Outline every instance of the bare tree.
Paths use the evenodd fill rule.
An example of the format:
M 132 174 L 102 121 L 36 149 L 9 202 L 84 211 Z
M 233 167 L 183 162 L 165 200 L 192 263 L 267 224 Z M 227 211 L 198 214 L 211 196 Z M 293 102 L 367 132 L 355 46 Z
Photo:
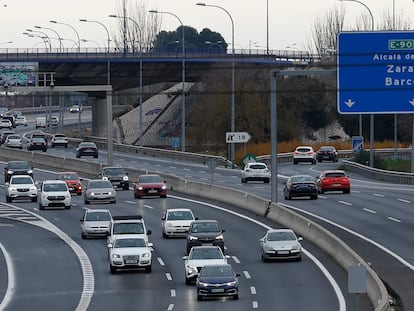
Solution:
M 128 51 L 144 51 L 150 49 L 156 36 L 160 32 L 161 26 L 161 14 L 150 14 L 143 1 L 131 3 L 129 0 L 122 0 L 117 15 L 120 17 L 118 25 L 118 31 L 114 36 L 116 44 L 118 47 Z
M 403 13 L 397 14 L 394 17 L 393 14 L 389 11 L 391 10 L 388 10 L 383 13 L 383 17 L 378 27 L 379 30 L 408 30 L 411 28 L 411 24 L 410 20 L 403 15 Z

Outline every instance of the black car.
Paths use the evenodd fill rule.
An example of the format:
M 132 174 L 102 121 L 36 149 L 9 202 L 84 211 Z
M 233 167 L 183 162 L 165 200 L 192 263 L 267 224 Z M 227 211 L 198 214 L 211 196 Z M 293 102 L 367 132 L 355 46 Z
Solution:
M 105 167 L 100 174 L 100 176 L 104 179 L 108 179 L 112 184 L 114 188 L 120 187 L 124 190 L 129 190 L 129 181 L 128 174 L 123 167 Z
M 312 199 L 318 199 L 318 193 L 316 183 L 316 179 L 309 175 L 292 175 L 287 181 L 284 186 L 284 197 L 289 200 L 293 197 L 309 197 Z
M 33 168 L 29 162 L 25 161 L 9 161 L 5 167 L 4 170 L 4 176 L 5 182 L 9 182 L 12 175 L 28 175 L 32 177 L 33 179 Z
M 224 238 L 223 234 L 225 230 L 221 228 L 221 227 L 217 220 L 196 220 L 191 223 L 188 233 L 187 238 L 187 255 L 193 246 L 214 245 L 219 246 L 224 253 Z
M 41 150 L 44 152 L 46 152 L 48 147 L 48 144 L 45 138 L 39 137 L 32 137 L 29 141 L 29 142 L 27 146 L 27 150 L 31 151 L 36 150 Z
M 80 158 L 83 156 L 93 156 L 94 158 L 98 158 L 98 149 L 95 143 L 93 142 L 80 142 L 76 149 L 76 158 Z
M 338 154 L 336 149 L 332 146 L 321 146 L 319 150 L 317 152 L 317 160 L 318 162 L 327 161 L 337 162 L 338 160 Z
M 238 277 L 240 274 L 234 272 L 230 264 L 225 264 L 223 265 L 205 265 L 201 270 L 198 276 L 196 281 L 197 293 L 197 300 L 201 300 L 207 297 L 231 297 L 235 300 L 239 299 L 238 289 L 239 285 L 238 281 Z

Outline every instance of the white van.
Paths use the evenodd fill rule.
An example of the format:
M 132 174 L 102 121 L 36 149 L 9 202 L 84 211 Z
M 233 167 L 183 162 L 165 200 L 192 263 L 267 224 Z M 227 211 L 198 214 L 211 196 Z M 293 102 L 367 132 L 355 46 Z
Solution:
M 35 125 L 36 129 L 42 127 L 42 128 L 46 128 L 46 117 L 36 117 L 35 121 Z

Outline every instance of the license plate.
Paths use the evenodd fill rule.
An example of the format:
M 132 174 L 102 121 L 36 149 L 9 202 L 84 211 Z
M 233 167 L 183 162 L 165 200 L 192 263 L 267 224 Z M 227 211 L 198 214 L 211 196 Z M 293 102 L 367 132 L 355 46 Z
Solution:
M 281 255 L 288 254 L 289 254 L 289 251 L 283 250 L 279 251 L 278 250 L 278 254 L 283 254 Z
M 220 293 L 224 292 L 224 289 L 219 288 L 217 289 L 212 289 L 211 292 L 216 293 Z
M 129 264 L 136 264 L 137 262 L 137 260 L 126 260 L 126 262 L 124 263 Z
M 210 243 L 202 243 L 202 246 L 211 246 L 214 244 Z
M 148 189 L 148 193 L 157 193 L 157 190 L 153 189 L 150 189 L 149 191 Z
M 342 185 L 340 184 L 333 184 L 333 187 L 340 187 Z

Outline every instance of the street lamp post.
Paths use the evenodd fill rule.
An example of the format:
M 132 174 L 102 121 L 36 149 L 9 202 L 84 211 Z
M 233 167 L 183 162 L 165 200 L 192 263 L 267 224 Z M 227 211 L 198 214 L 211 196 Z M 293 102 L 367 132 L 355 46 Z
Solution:
M 371 114 L 370 117 L 370 159 L 369 161 L 370 167 L 373 167 L 374 157 L 373 158 L 374 142 L 374 114 Z M 368 6 L 362 2 L 358 0 L 338 0 L 340 1 L 344 1 L 355 2 L 360 4 L 366 8 L 370 15 L 371 19 L 371 31 L 374 31 L 375 26 L 374 22 L 374 18 L 372 13 Z M 362 136 L 362 116 L 360 113 L 359 119 L 359 123 L 360 129 L 359 128 L 360 136 Z
M 81 42 L 88 43 L 86 42 L 91 42 L 95 44 L 97 46 L 99 53 L 101 50 L 101 48 L 97 41 L 89 39 L 81 39 Z
M 113 15 L 109 15 L 109 17 L 116 18 L 125 19 L 130 21 L 135 24 L 139 32 L 140 48 L 139 80 L 139 118 L 140 130 L 139 139 L 138 141 L 139 145 L 142 145 L 143 131 L 143 63 L 142 56 L 143 58 L 142 51 L 142 31 L 139 24 L 133 19 L 129 17 L 125 16 L 121 16 L 115 15 L 111 14 Z
M 51 51 L 51 40 L 49 36 L 45 33 L 41 31 L 35 31 L 31 29 L 26 29 L 26 31 L 32 34 L 38 33 L 42 35 L 43 35 L 42 39 L 46 39 L 47 44 L 48 42 L 49 47 L 49 51 Z
M 49 43 L 46 37 L 31 33 L 25 32 L 22 33 L 22 34 L 32 38 L 41 38 L 43 42 L 43 43 L 45 46 L 46 52 L 48 49 L 48 43 Z
M 216 5 L 212 5 L 204 3 L 196 3 L 196 5 L 207 7 L 214 7 L 220 9 L 226 13 L 229 17 L 231 21 L 232 29 L 232 67 L 231 72 L 232 70 L 231 95 L 231 132 L 235 132 L 235 61 L 234 40 L 234 22 L 232 17 L 230 13 L 224 8 L 220 6 Z M 235 157 L 235 147 L 234 143 L 231 143 L 231 147 L 230 158 L 231 162 L 234 163 Z
M 75 28 L 71 25 L 66 23 L 59 22 L 54 20 L 51 20 L 50 23 L 59 24 L 67 26 L 71 28 L 75 33 L 77 37 L 78 41 L 77 40 L 78 44 L 77 42 L 78 48 L 78 52 L 80 52 L 80 38 L 78 33 Z
M 61 50 L 62 52 L 62 42 L 61 42 L 62 40 L 58 33 L 58 32 L 51 28 L 43 27 L 36 25 L 33 27 L 39 29 L 49 30 L 55 33 L 59 41 L 60 52 Z
M 102 26 L 105 30 L 107 34 L 107 51 L 109 54 L 110 48 L 110 36 L 108 28 L 102 23 L 98 21 L 94 20 L 80 19 L 78 20 L 81 22 L 87 22 L 96 23 Z
M 181 25 L 182 31 L 182 85 L 182 109 L 181 132 L 181 136 L 182 144 L 181 142 L 182 151 L 185 152 L 186 150 L 185 129 L 186 118 L 185 105 L 186 101 L 185 96 L 185 32 L 184 25 L 181 20 L 176 14 L 169 12 L 163 11 L 151 10 L 148 12 L 152 13 L 161 14 L 166 14 L 170 15 L 174 17 L 178 20 Z

